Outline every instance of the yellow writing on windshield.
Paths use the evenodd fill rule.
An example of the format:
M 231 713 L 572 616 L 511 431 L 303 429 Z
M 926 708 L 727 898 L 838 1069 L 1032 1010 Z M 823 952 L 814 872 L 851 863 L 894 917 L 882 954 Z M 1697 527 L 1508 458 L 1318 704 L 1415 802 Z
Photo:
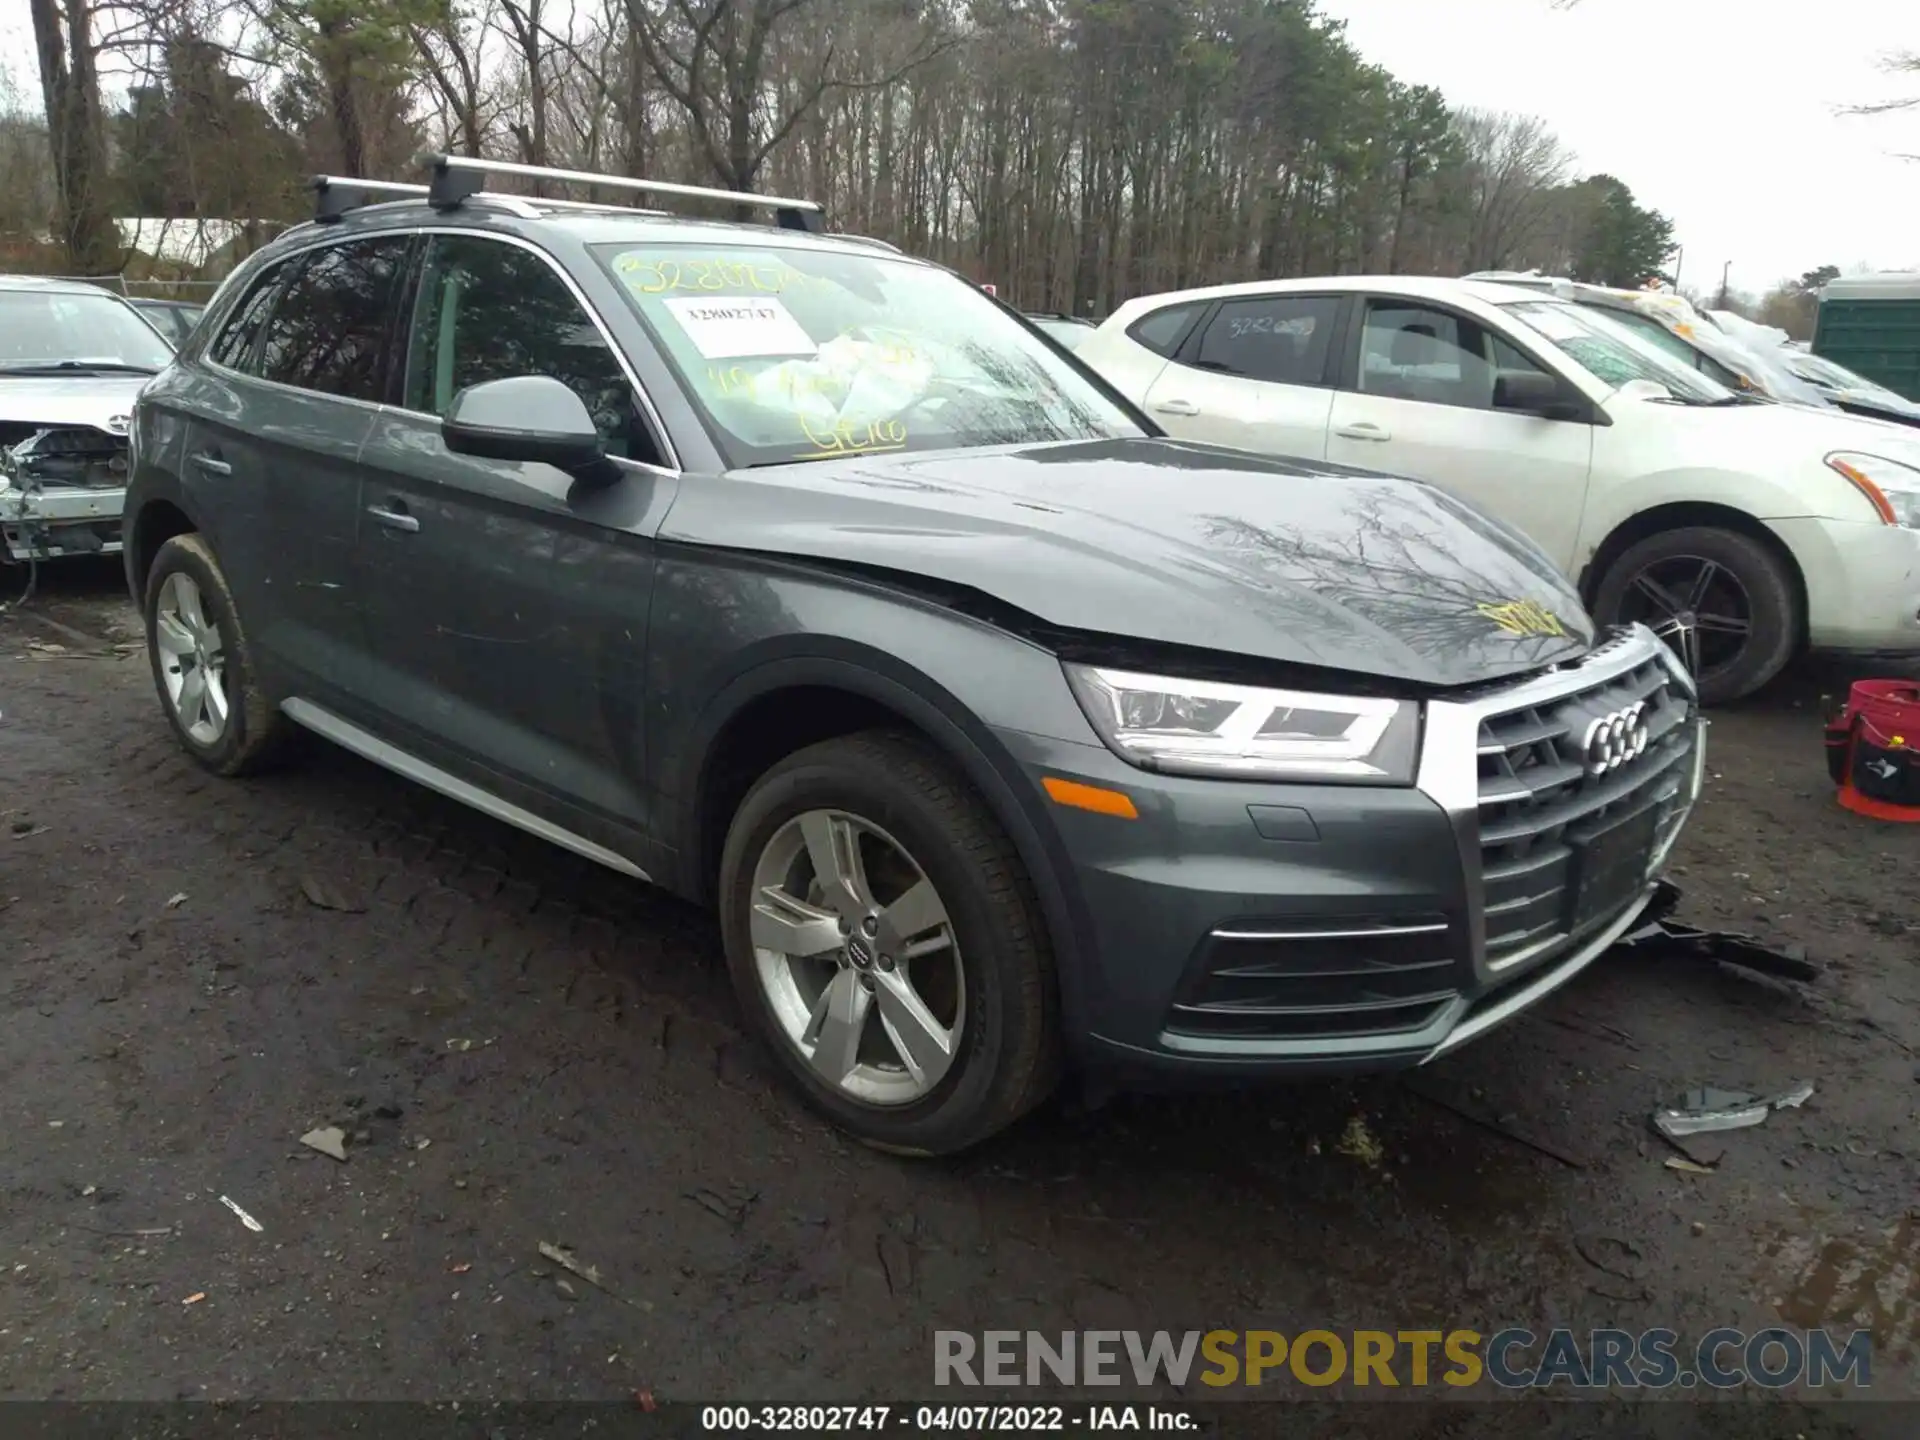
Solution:
M 720 258 L 650 259 L 626 254 L 615 261 L 615 270 L 636 294 L 650 295 L 674 292 L 704 294 L 730 292 L 739 293 L 778 294 L 798 286 L 821 283 L 790 266 Z
M 1478 612 L 1504 631 L 1515 636 L 1552 637 L 1565 636 L 1565 631 L 1559 618 L 1534 601 L 1513 601 L 1499 604 L 1481 603 L 1476 607 Z
M 831 455 L 872 453 L 903 449 L 908 439 L 907 426 L 898 419 L 864 423 L 851 422 L 844 419 L 828 424 L 813 421 L 799 415 L 800 427 L 814 450 L 804 458 L 818 458 Z

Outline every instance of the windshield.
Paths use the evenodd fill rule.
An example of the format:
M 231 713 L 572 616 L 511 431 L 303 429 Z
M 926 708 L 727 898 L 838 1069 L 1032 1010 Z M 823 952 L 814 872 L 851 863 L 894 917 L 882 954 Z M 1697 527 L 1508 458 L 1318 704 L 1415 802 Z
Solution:
M 769 244 L 598 246 L 595 252 L 664 350 L 733 466 L 764 465 L 874 453 L 1132 436 L 1144 433 L 1119 404 L 971 285 L 931 266 L 874 255 Z
M 1604 314 L 1563 302 L 1530 299 L 1504 305 L 1505 313 L 1525 323 L 1577 364 L 1604 383 L 1617 388 L 1639 379 L 1662 385 L 1676 399 L 1684 403 L 1709 404 L 1730 403 L 1736 398 L 1731 391 L 1676 360 Z
M 156 372 L 169 363 L 172 351 L 162 337 L 126 304 L 107 294 L 0 290 L 0 371 L 57 366 L 64 369 L 127 368 Z
M 1875 393 L 1895 393 L 1826 358 L 1804 353 L 1789 353 L 1788 365 L 1795 373 L 1817 384 L 1823 384 L 1838 389 Z

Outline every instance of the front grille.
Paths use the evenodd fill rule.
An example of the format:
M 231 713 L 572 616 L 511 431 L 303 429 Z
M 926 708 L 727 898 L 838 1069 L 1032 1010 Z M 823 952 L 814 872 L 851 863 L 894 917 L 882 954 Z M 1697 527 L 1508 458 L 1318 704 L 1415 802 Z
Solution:
M 1579 919 L 1574 895 L 1576 854 L 1584 845 L 1618 826 L 1638 821 L 1651 826 L 1651 847 L 1644 852 L 1648 867 L 1664 851 L 1681 821 L 1694 743 L 1694 707 L 1655 652 L 1643 661 L 1593 680 L 1591 665 L 1567 672 L 1565 691 L 1483 717 L 1478 732 L 1478 815 L 1484 891 L 1487 967 L 1497 971 L 1539 959 L 1610 917 Z M 1591 774 L 1586 751 L 1587 731 L 1594 721 L 1639 703 L 1649 739 L 1640 754 L 1602 775 Z
M 1456 997 L 1457 958 L 1453 927 L 1438 914 L 1342 921 L 1290 922 L 1240 922 L 1214 930 L 1199 947 L 1167 1021 L 1168 1031 L 1185 1035 L 1248 1038 L 1324 1038 L 1418 1031 Z

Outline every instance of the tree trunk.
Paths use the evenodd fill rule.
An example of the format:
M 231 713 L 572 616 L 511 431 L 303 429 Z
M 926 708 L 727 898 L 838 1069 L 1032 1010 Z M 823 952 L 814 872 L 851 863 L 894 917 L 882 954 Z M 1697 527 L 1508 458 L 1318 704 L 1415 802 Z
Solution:
M 118 270 L 121 257 L 119 240 L 108 205 L 103 129 L 90 28 L 91 13 L 85 0 L 67 0 L 64 36 L 57 0 L 30 0 L 45 105 L 58 208 L 58 233 L 70 266 L 77 274 L 104 275 Z

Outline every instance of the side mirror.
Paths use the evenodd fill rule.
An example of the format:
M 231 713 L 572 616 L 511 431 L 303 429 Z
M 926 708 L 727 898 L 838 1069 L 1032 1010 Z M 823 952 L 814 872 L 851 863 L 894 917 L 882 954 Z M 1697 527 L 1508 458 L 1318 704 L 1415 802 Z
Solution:
M 1539 415 L 1547 418 L 1570 419 L 1577 417 L 1578 407 L 1570 402 L 1561 384 L 1551 376 L 1531 371 L 1501 372 L 1496 379 L 1492 399 L 1493 409 Z
M 571 472 L 593 467 L 605 454 L 605 445 L 584 402 L 573 390 L 550 376 L 529 375 L 484 382 L 459 391 L 440 427 L 445 445 L 453 453 L 497 460 L 544 463 Z

